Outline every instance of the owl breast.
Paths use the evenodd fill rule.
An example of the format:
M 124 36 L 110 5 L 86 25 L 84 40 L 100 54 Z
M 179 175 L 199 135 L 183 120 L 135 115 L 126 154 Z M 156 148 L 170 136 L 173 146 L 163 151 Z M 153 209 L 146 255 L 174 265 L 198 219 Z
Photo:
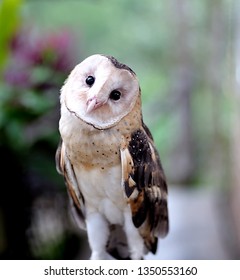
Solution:
M 120 154 L 120 150 L 121 134 L 117 127 L 106 130 L 97 130 L 83 124 L 78 127 L 78 133 L 71 133 L 71 136 L 68 141 L 67 152 L 69 158 L 73 166 L 78 182 L 78 184 L 85 201 L 87 214 L 94 212 L 102 213 L 105 218 L 111 223 L 116 224 L 123 224 L 123 213 L 128 206 L 123 190 L 122 183 L 122 176 Z
M 86 169 L 82 168 L 74 167 L 75 174 L 79 181 L 78 183 L 85 201 L 86 209 L 86 215 L 97 212 L 101 213 L 110 223 L 115 224 L 123 224 L 123 213 L 129 206 L 126 199 L 121 182 L 121 166 L 117 165 L 112 167 L 108 167 L 103 170 L 96 167 L 97 168 Z
M 120 164 L 120 154 L 119 150 L 121 137 L 116 133 L 112 131 L 100 131 L 88 132 L 84 131 L 77 136 L 73 136 L 70 142 L 71 148 L 67 150 L 69 153 L 69 157 L 73 165 L 77 166 L 81 166 L 86 169 L 95 168 L 99 168 L 103 170 L 111 166 L 114 166 Z

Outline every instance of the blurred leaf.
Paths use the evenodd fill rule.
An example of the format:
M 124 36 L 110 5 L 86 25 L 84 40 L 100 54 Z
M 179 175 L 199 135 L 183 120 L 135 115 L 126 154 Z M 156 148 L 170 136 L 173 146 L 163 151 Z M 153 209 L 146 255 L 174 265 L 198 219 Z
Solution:
M 2 68 L 7 58 L 8 52 L 9 54 L 9 44 L 13 34 L 16 30 L 16 29 L 19 25 L 19 13 L 23 0 L 3 0 L 0 4 L 0 71 Z
M 16 151 L 24 146 L 24 138 L 22 133 L 23 129 L 23 125 L 22 122 L 16 119 L 13 121 L 9 122 L 9 123 L 6 127 L 6 132 L 7 130 L 9 144 L 12 148 L 15 152 Z
M 51 80 L 52 74 L 52 69 L 49 68 L 49 67 L 41 65 L 40 65 L 33 68 L 31 74 L 31 80 L 33 84 L 38 84 L 43 83 L 49 80 Z
M 37 115 L 40 115 L 46 113 L 55 103 L 53 99 L 47 98 L 44 96 L 32 91 L 28 91 L 23 95 L 21 95 L 21 105 L 22 105 L 33 113 Z

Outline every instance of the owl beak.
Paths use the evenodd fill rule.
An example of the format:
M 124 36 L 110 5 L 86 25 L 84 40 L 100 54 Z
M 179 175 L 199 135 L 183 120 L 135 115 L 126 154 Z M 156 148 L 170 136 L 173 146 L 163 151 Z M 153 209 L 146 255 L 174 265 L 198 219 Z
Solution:
M 92 97 L 87 100 L 86 106 L 87 104 L 87 108 L 86 112 L 89 113 L 96 109 L 100 107 L 105 103 L 100 101 L 99 101 L 96 96 Z

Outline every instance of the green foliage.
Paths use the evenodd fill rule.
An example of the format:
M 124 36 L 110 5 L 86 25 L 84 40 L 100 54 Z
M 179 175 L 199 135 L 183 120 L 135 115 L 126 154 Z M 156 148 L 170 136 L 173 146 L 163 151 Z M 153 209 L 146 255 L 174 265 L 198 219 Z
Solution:
M 30 227 L 25 229 L 33 239 L 38 239 L 39 234 L 38 229 L 34 232 L 33 222 L 36 209 L 29 209 L 38 199 L 44 201 L 43 197 L 50 192 L 54 192 L 53 199 L 62 192 L 64 183 L 58 175 L 55 168 L 54 155 L 59 139 L 58 127 L 59 113 L 59 91 L 73 65 L 74 52 L 72 48 L 72 37 L 67 31 L 47 32 L 37 31 L 33 28 L 25 27 L 21 24 L 8 37 L 7 49 L 0 49 L 1 57 L 7 58 L 4 62 L 0 82 L 0 145 L 1 151 L 6 151 L 4 161 L 11 163 L 11 170 L 18 170 L 20 179 L 24 173 L 22 185 L 15 184 L 11 187 L 15 193 L 15 188 L 26 188 L 26 193 L 31 195 L 31 200 L 28 196 L 21 203 L 21 210 L 30 215 L 31 222 Z M 33 258 L 64 258 L 64 249 L 68 240 L 64 226 L 64 230 L 58 238 L 48 241 L 48 233 L 46 242 L 35 248 L 27 236 L 30 249 L 25 251 L 31 252 Z M 6 236 L 6 252 L 11 246 Z M 43 219 L 49 213 L 43 208 Z M 7 191 L 3 189 L 1 193 L 2 198 Z M 13 160 L 9 159 L 10 153 L 14 155 Z M 7 228 L 12 223 L 7 221 Z M 52 191 L 57 185 L 57 191 Z M 3 208 L 0 203 L 0 213 Z M 21 237 L 26 234 L 21 232 Z M 4 165 L 6 171 L 8 166 Z M 63 199 L 67 199 L 66 194 Z M 8 252 L 15 254 L 17 252 Z
M 23 2 L 22 0 L 2 0 L 0 4 L 0 51 L 0 72 L 3 67 L 7 59 L 7 58 L 9 51 L 9 45 L 10 41 L 20 22 L 20 9 Z
M 0 128 L 1 136 L 0 141 L 9 146 L 17 152 L 30 148 L 33 144 L 39 140 L 47 137 L 50 142 L 53 135 L 53 130 L 57 134 L 57 123 L 47 122 L 50 117 L 54 115 L 58 107 L 59 99 L 59 91 L 72 66 L 70 50 L 70 38 L 67 33 L 63 33 L 47 35 L 34 35 L 30 32 L 25 30 L 19 30 L 11 39 L 11 47 L 9 47 L 9 52 L 11 56 L 3 72 L 3 80 L 1 81 L 0 102 Z M 33 125 L 39 126 L 39 130 L 34 133 Z M 44 122 L 48 123 L 49 128 L 44 125 Z

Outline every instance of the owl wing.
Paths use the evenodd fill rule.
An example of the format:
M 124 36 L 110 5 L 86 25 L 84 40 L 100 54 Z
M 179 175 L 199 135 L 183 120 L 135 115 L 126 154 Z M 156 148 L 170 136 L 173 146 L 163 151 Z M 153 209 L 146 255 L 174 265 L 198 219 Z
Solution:
M 59 143 L 59 145 L 57 149 L 55 158 L 56 164 L 56 168 L 59 174 L 63 175 L 68 192 L 70 197 L 71 207 L 74 218 L 79 226 L 84 229 L 86 228 L 85 219 L 85 211 L 84 198 L 81 193 L 80 190 L 73 167 L 68 157 L 67 156 L 64 143 L 63 144 L 62 138 Z
M 167 196 L 167 185 L 163 169 L 161 165 L 160 158 L 154 145 L 152 136 L 148 128 L 143 123 L 142 126 L 128 137 L 123 137 L 121 147 L 121 158 L 123 183 L 126 195 L 131 208 L 133 225 L 138 228 L 141 235 L 144 239 L 146 247 L 155 254 L 157 247 L 157 237 L 164 237 L 168 232 L 168 219 Z

